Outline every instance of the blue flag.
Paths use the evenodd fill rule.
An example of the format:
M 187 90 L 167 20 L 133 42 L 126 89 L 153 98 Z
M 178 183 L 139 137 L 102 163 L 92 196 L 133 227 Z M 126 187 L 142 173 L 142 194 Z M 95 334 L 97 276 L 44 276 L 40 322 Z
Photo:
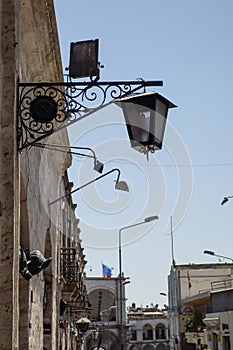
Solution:
M 103 263 L 102 264 L 102 269 L 103 277 L 107 278 L 111 278 L 112 274 L 112 268 L 108 266 Z

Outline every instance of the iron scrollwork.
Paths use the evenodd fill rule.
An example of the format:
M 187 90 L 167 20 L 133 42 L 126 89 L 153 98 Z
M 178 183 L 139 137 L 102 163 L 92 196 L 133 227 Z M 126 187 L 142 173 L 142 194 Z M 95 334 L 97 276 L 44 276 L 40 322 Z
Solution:
M 141 90 L 145 92 L 145 88 L 151 86 L 163 86 L 162 81 L 148 81 L 140 80 L 137 81 L 101 82 L 96 81 L 73 83 L 75 82 L 47 83 L 18 83 L 18 102 L 17 111 L 18 133 L 18 149 L 21 150 L 65 127 L 80 120 L 85 117 L 95 112 L 118 99 L 129 95 Z

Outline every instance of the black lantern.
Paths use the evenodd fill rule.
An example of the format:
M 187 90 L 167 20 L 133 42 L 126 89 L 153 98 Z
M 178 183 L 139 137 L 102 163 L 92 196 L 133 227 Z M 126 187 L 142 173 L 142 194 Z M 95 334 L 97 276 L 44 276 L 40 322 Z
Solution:
M 61 299 L 60 302 L 60 316 L 62 316 L 65 311 L 67 306 L 67 302 L 65 300 Z
M 154 152 L 161 149 L 164 135 L 167 117 L 169 108 L 175 108 L 177 106 L 159 94 L 154 92 L 146 92 L 148 93 L 137 94 L 116 100 L 115 102 L 123 111 L 129 137 L 131 143 L 131 147 L 143 153 Z
M 91 322 L 88 318 L 84 317 L 76 321 L 76 328 L 78 329 L 79 333 L 83 334 L 88 330 L 90 322 Z

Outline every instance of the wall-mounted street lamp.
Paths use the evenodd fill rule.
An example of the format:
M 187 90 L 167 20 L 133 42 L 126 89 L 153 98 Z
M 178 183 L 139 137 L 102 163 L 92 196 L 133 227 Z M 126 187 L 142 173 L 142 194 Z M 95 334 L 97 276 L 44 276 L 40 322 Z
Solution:
M 92 266 L 90 265 L 89 265 L 85 267 L 86 269 L 89 268 L 89 271 L 92 272 L 93 270 Z
M 120 349 L 123 350 L 124 350 L 124 334 L 123 315 L 123 286 L 122 279 L 123 281 L 122 270 L 122 264 L 121 245 L 122 247 L 121 241 L 121 237 L 122 231 L 128 229 L 144 224 L 149 223 L 151 222 L 159 219 L 160 218 L 156 215 L 157 216 L 151 216 L 144 219 L 144 221 L 127 226 L 120 228 L 119 233 L 119 274 L 120 282 L 119 280 L 120 290 L 120 336 Z
M 122 98 L 130 95 L 138 91 L 147 89 L 145 87 L 162 86 L 162 81 L 142 81 L 114 81 L 100 82 L 96 81 L 86 82 L 60 82 L 56 83 L 52 82 L 24 83 L 18 83 L 18 106 L 17 110 L 18 132 L 18 150 L 20 151 L 49 136 L 60 130 L 69 126 L 85 118 L 107 106 L 115 102 L 116 99 Z M 141 139 L 137 141 L 140 143 Z
M 109 105 L 116 102 L 123 110 L 132 147 L 146 153 L 150 150 L 151 152 L 161 149 L 168 110 L 176 106 L 158 93 L 150 92 L 146 92 L 147 87 L 163 86 L 163 81 L 144 81 L 143 79 L 135 81 L 113 81 L 99 82 L 99 69 L 101 66 L 98 60 L 98 39 L 71 43 L 70 49 L 69 82 L 33 82 L 25 83 L 20 81 L 17 85 L 17 114 L 18 132 L 17 139 L 19 152 L 24 149 L 60 130 L 67 127 Z M 75 82 L 71 81 L 72 78 L 76 79 L 89 77 L 91 81 Z M 124 107 L 131 104 L 130 108 Z M 135 113 L 135 117 L 132 117 L 132 113 Z
M 67 302 L 65 300 L 61 299 L 60 300 L 60 316 L 62 316 L 65 311 L 67 306 Z
M 233 196 L 227 196 L 226 198 L 225 196 L 221 203 L 221 205 L 223 205 L 228 202 L 229 199 L 233 198 Z
M 138 94 L 118 99 L 115 102 L 118 106 L 122 108 L 131 145 L 132 148 L 146 154 L 150 151 L 152 153 L 162 148 L 162 146 L 164 135 L 168 112 L 168 109 L 178 107 L 159 94 L 154 92 L 148 92 L 146 93 Z
M 65 198 L 91 184 L 114 172 L 116 172 L 118 173 L 115 185 L 115 189 L 127 192 L 129 192 L 129 188 L 126 182 L 122 180 L 120 182 L 120 170 L 117 168 L 115 168 L 96 178 L 90 181 L 71 191 L 65 195 L 60 197 L 53 201 L 48 204 L 51 205 Z
M 76 321 L 76 327 L 78 331 L 78 335 L 79 334 L 81 339 L 82 339 L 84 335 L 87 331 L 89 327 L 91 321 L 86 317 L 84 317 L 80 318 L 80 319 Z
M 82 317 L 76 321 L 76 328 L 78 332 L 78 336 L 77 340 L 81 342 L 82 344 L 84 337 L 85 333 L 88 331 L 91 321 L 86 317 Z M 83 348 L 82 346 L 79 348 Z
M 215 252 L 208 250 L 204 250 L 204 252 L 202 253 L 214 256 L 220 258 L 224 259 L 231 260 L 232 264 L 233 262 L 233 258 L 228 257 L 216 254 Z
M 168 294 L 164 292 L 160 292 L 160 295 L 163 296 L 168 297 Z M 166 304 L 164 304 L 165 311 L 166 309 L 168 312 L 169 308 L 167 304 Z
M 89 147 L 69 146 L 52 144 L 36 143 L 32 145 L 34 146 L 46 149 L 51 150 L 57 151 L 74 155 L 86 157 L 95 159 L 94 160 L 94 165 L 93 169 L 99 173 L 102 173 L 104 168 L 104 164 L 100 162 L 97 158 L 95 153 L 93 149 Z M 92 154 L 93 155 L 80 153 L 79 152 L 75 152 L 71 151 L 72 149 L 85 151 L 86 150 L 91 152 Z

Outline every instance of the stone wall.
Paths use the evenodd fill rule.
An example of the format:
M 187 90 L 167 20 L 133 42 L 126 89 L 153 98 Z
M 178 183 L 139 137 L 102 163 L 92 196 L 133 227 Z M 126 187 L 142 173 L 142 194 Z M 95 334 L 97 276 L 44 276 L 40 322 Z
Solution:
M 19 261 L 18 257 L 19 235 L 19 179 L 18 154 L 16 148 L 16 139 L 15 135 L 16 127 L 15 109 L 16 103 L 16 85 L 18 74 L 18 50 L 19 6 L 18 1 L 12 0 L 2 0 L 0 4 L 0 200 L 2 204 L 2 215 L 0 218 L 0 310 L 2 320 L 0 332 L 0 350 L 13 349 L 18 349 L 18 279 Z
M 53 207 L 53 218 L 51 214 L 50 201 L 65 193 L 63 178 L 65 171 L 71 164 L 71 158 L 65 154 L 31 147 L 26 149 L 19 153 L 17 149 L 17 121 L 16 114 L 17 92 L 17 82 L 63 81 L 61 58 L 54 11 L 52 0 L 6 0 L 1 0 L 0 5 L 0 156 L 0 198 L 2 209 L 2 216 L 0 216 L 0 310 L 3 321 L 0 330 L 0 350 L 17 349 L 58 349 L 58 339 L 59 303 L 61 292 L 59 288 L 59 261 L 61 214 L 61 202 L 57 211 Z M 51 255 L 53 259 L 50 268 L 27 281 L 19 274 L 19 248 L 20 244 L 31 250 L 38 249 L 47 257 Z M 67 133 L 64 129 L 49 139 L 48 142 L 65 145 L 69 144 Z M 43 326 L 46 322 L 51 324 L 51 334 L 44 336 Z

